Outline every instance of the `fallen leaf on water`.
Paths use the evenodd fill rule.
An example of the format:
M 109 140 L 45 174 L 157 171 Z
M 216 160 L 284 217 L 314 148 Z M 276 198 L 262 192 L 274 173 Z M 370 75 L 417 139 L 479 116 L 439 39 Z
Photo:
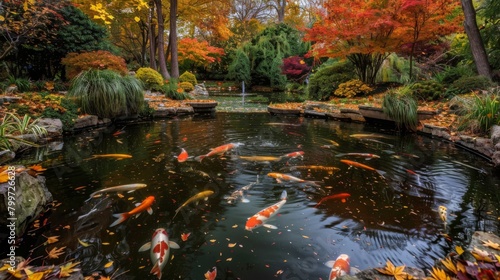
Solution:
M 34 165 L 28 167 L 28 168 L 34 171 L 38 172 L 42 172 L 46 170 L 46 169 L 41 166 L 42 165 L 36 164 Z
M 237 243 L 229 243 L 228 246 L 230 248 L 234 248 L 232 247 L 236 246 Z
M 67 246 L 60 247 L 62 248 L 57 249 L 57 247 L 55 247 L 49 252 L 46 251 L 48 255 L 46 256 L 50 259 L 57 259 L 60 255 L 64 254 L 64 250 L 66 247 Z
M 59 278 L 64 277 L 68 277 L 72 274 L 71 273 L 81 270 L 79 268 L 75 268 L 75 266 L 79 264 L 81 262 L 77 262 L 75 263 L 70 262 L 60 267 Z
M 182 241 L 187 241 L 189 237 L 191 234 L 192 233 L 182 233 L 181 236 Z
M 102 245 L 110 245 L 110 243 L 108 242 L 103 242 Z
M 410 279 L 408 274 L 404 272 L 405 265 L 395 267 L 389 259 L 386 263 L 386 267 L 382 269 L 378 268 L 374 268 L 379 272 L 384 274 L 393 276 L 396 280 Z
M 233 228 L 237 228 L 239 226 L 236 224 L 231 227 Z
M 107 263 L 104 265 L 104 268 L 108 268 L 112 266 L 113 265 L 113 261 L 111 261 Z
M 491 242 L 493 241 L 487 240 L 489 241 L 481 241 L 483 242 L 483 246 L 485 246 L 498 250 L 500 250 L 500 244 L 496 243 Z
M 214 243 L 215 241 L 216 243 L 216 239 L 211 239 L 210 242 Z
M 91 245 L 89 244 L 84 242 L 78 238 L 78 242 L 84 247 L 87 247 Z
M 232 261 L 232 258 L 227 258 L 226 261 L 228 262 Z
M 309 239 L 309 236 L 303 235 L 302 236 L 303 238 L 308 239 Z

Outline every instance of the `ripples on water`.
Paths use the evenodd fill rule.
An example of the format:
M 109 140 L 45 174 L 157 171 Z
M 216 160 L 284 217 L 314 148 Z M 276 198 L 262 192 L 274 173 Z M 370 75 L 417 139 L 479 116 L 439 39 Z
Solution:
M 61 235 L 59 246 L 67 246 L 68 258 L 79 258 L 83 263 L 85 273 L 103 269 L 103 265 L 112 260 L 114 265 L 104 270 L 109 274 L 115 269 L 130 270 L 120 278 L 152 279 L 149 252 L 136 252 L 141 245 L 149 241 L 154 230 L 159 227 L 166 227 L 172 240 L 181 245 L 180 249 L 171 251 L 171 260 L 164 269 L 164 279 L 202 279 L 205 272 L 213 266 L 218 268 L 218 279 L 326 279 L 330 269 L 322 264 L 344 253 L 350 256 L 352 266 L 362 269 L 384 265 L 388 259 L 395 264 L 429 269 L 435 261 L 453 250 L 455 245 L 466 245 L 475 229 L 498 233 L 499 179 L 455 162 L 483 168 L 490 173 L 488 164 L 480 158 L 457 149 L 450 144 L 418 135 L 399 137 L 390 132 L 359 124 L 310 119 L 280 118 L 262 114 L 219 114 L 213 119 L 175 119 L 125 126 L 125 133 L 115 137 L 108 131 L 93 135 L 81 135 L 66 140 L 63 152 L 48 157 L 62 159 L 63 165 L 55 165 L 44 173 L 49 188 L 60 205 L 47 216 L 49 226 L 26 238 L 23 251 L 46 240 L 39 235 Z M 261 227 L 251 232 L 244 230 L 246 220 L 262 209 L 277 202 L 283 189 L 288 191 L 288 201 L 270 222 L 279 229 L 273 230 Z M 214 147 L 230 142 L 244 144 L 225 156 L 204 159 L 201 163 L 193 160 L 177 164 L 175 157 L 183 147 L 192 156 L 206 154 Z M 111 214 L 129 211 L 150 194 L 156 197 L 151 216 L 145 213 L 113 228 L 108 227 L 114 220 Z M 120 197 L 114 194 L 84 202 L 92 192 L 102 188 L 128 183 L 147 183 L 148 187 Z M 299 183 L 278 183 L 266 174 L 270 172 L 281 172 L 308 180 L 324 181 L 320 188 Z M 214 196 L 196 206 L 190 204 L 172 221 L 175 209 L 191 196 L 205 189 L 215 190 Z M 274 162 L 254 162 L 240 159 L 239 156 L 280 156 L 295 151 L 305 151 L 304 159 L 284 159 Z M 239 202 L 229 203 L 225 198 L 235 190 L 254 182 L 259 181 L 244 194 L 250 203 Z M 93 154 L 126 153 L 133 155 L 132 159 L 117 160 L 101 159 L 86 160 Z M 336 172 L 317 170 L 293 170 L 298 165 L 330 166 L 340 168 Z M 371 166 L 378 172 L 347 166 L 340 159 L 349 159 Z M 323 197 L 339 193 L 351 194 L 345 202 L 335 198 L 316 205 Z M 381 156 L 372 160 L 342 155 L 344 153 L 372 153 Z M 440 204 L 448 208 L 448 219 L 446 227 L 436 211 Z M 350 134 L 384 134 L 380 137 L 353 138 Z M 180 234 L 190 232 L 192 236 L 185 242 L 181 241 Z M 91 247 L 82 247 L 78 240 L 90 243 Z M 442 234 L 450 235 L 453 241 L 447 241 Z M 44 254 L 41 247 L 34 254 Z

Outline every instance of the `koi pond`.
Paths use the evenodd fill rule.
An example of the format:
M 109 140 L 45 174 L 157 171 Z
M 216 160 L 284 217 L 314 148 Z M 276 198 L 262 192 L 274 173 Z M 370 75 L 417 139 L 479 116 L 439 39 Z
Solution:
M 38 258 L 32 264 L 56 264 L 73 259 L 79 261 L 84 275 L 99 271 L 116 279 L 158 279 L 150 271 L 153 266 L 149 251 L 139 251 L 140 247 L 151 240 L 156 228 L 165 228 L 171 241 L 176 242 L 180 248 L 171 248 L 161 279 L 202 279 L 208 270 L 217 267 L 217 279 L 327 279 L 331 268 L 324 264 L 342 254 L 349 254 L 351 267 L 362 269 L 385 266 L 387 259 L 394 264 L 429 269 L 437 259 L 443 258 L 458 245 L 467 246 L 473 232 L 479 230 L 499 234 L 500 178 L 494 174 L 486 160 L 443 141 L 416 134 L 399 136 L 391 130 L 360 124 L 314 119 L 277 117 L 264 113 L 218 113 L 211 118 L 191 117 L 117 126 L 65 138 L 62 149 L 43 156 L 41 165 L 48 169 L 42 174 L 55 200 L 53 208 L 41 217 L 38 228 L 29 228 L 18 251 L 24 257 L 46 256 L 52 248 L 66 246 L 59 259 Z M 276 215 L 263 222 L 264 226 L 246 229 L 248 219 L 267 207 L 280 202 L 284 190 L 288 196 Z M 109 226 L 118 219 L 113 214 L 130 212 L 150 196 L 154 197 L 151 215 L 144 211 L 138 216 L 132 216 L 115 226 Z M 100 189 L 129 184 L 147 184 L 133 192 L 111 192 L 89 196 Z M 43 246 L 48 236 L 59 236 L 59 242 Z M 104 154 L 127 154 L 130 158 L 92 156 Z M 189 157 L 184 161 L 181 154 L 183 148 Z M 212 150 L 228 143 L 236 144 Z M 262 211 L 258 219 L 266 219 Z

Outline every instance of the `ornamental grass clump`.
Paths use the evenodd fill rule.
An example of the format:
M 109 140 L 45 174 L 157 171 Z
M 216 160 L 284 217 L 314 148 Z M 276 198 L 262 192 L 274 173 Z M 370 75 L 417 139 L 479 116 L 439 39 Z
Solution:
M 2 122 L 0 124 L 0 151 L 5 150 L 15 150 L 16 146 L 23 144 L 29 146 L 37 146 L 37 144 L 27 140 L 23 139 L 22 135 L 27 134 L 32 134 L 37 140 L 47 134 L 47 130 L 43 127 L 38 125 L 37 124 L 38 119 L 33 120 L 28 114 L 21 118 L 17 114 L 11 113 L 6 113 L 3 118 Z
M 384 96 L 382 104 L 382 108 L 384 113 L 391 118 L 395 122 L 398 129 L 405 129 L 413 131 L 417 128 L 419 122 L 417 113 L 418 107 L 417 99 L 413 96 L 411 88 L 408 86 L 398 88 L 389 90 Z
M 142 108 L 143 100 L 143 91 L 141 82 L 133 77 L 123 77 L 114 71 L 106 70 L 89 70 L 81 73 L 74 79 L 68 93 L 68 97 L 74 97 L 76 102 L 80 107 L 82 112 L 88 114 L 93 114 L 103 118 L 115 118 L 120 116 L 129 115 L 136 113 Z
M 450 101 L 452 104 L 459 105 L 459 121 L 458 130 L 468 130 L 474 133 L 487 134 L 493 125 L 500 125 L 500 88 L 496 87 L 483 94 L 474 93 L 472 98 L 461 97 L 457 96 Z

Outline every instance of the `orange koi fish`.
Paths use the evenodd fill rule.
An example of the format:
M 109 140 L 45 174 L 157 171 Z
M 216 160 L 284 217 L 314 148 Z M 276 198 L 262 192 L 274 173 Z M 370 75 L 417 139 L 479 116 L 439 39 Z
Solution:
M 304 152 L 302 151 L 298 151 L 290 153 L 289 153 L 282 156 L 280 157 L 282 158 L 286 158 L 284 157 L 291 158 L 295 158 L 299 157 L 303 158 L 304 154 Z
M 153 212 L 151 206 L 155 200 L 155 196 L 149 196 L 141 203 L 136 204 L 136 208 L 128 212 L 123 213 L 113 214 L 113 216 L 118 219 L 113 223 L 109 226 L 111 227 L 115 226 L 123 222 L 129 218 L 130 216 L 137 215 L 143 212 L 143 211 L 147 211 L 151 215 Z
M 152 236 L 152 241 L 142 245 L 139 249 L 140 252 L 150 250 L 150 255 L 151 261 L 154 265 L 150 272 L 158 277 L 160 280 L 162 276 L 162 271 L 169 259 L 170 249 L 178 249 L 181 247 L 176 243 L 169 240 L 167 231 L 163 228 L 159 228 L 155 230 Z
M 103 158 L 113 158 L 118 160 L 132 158 L 132 156 L 128 154 L 95 154 L 97 155 L 92 155 L 92 157 L 88 159 Z
M 340 168 L 332 166 L 325 166 L 311 165 L 308 165 L 304 166 L 293 166 L 288 169 L 292 171 L 297 170 L 318 170 L 332 172 L 336 172 L 340 170 Z
M 375 168 L 369 166 L 355 161 L 348 160 L 342 159 L 344 160 L 340 160 L 341 162 L 346 164 L 352 167 L 356 167 L 368 170 L 377 172 L 382 178 L 385 178 L 380 170 L 376 170 Z
M 350 261 L 349 256 L 345 254 L 341 254 L 335 261 L 330 261 L 325 264 L 330 267 L 332 267 L 329 277 L 329 280 L 335 280 L 339 277 L 349 274 L 351 269 L 350 266 Z
M 248 219 L 245 226 L 245 229 L 251 231 L 256 228 L 263 226 L 268 228 L 275 229 L 278 227 L 264 223 L 270 218 L 277 214 L 278 210 L 286 203 L 287 197 L 287 192 L 283 191 L 280 198 L 280 201 L 260 211 Z
M 342 154 L 337 154 L 336 157 L 348 156 L 363 157 L 367 159 L 376 158 L 380 158 L 380 156 L 375 154 L 367 153 L 340 153 Z
M 283 181 L 281 180 L 293 182 L 304 183 L 315 186 L 319 187 L 321 185 L 318 185 L 324 182 L 320 181 L 310 181 L 306 180 L 282 173 L 271 172 L 267 174 L 268 176 L 273 178 L 276 179 L 277 182 L 280 183 Z
M 188 158 L 189 157 L 187 151 L 183 148 L 181 148 L 181 153 L 178 155 L 177 160 L 180 163 L 185 162 Z
M 210 152 L 205 155 L 201 155 L 195 158 L 199 161 L 201 162 L 205 157 L 209 157 L 217 155 L 222 155 L 228 151 L 240 145 L 239 143 L 231 143 L 223 145 L 222 145 L 212 149 Z
M 215 266 L 213 267 L 204 274 L 205 280 L 214 280 L 216 278 L 217 274 L 217 269 Z
M 335 199 L 341 199 L 341 200 L 343 203 L 346 202 L 346 198 L 350 197 L 351 195 L 348 193 L 338 193 L 340 194 L 336 194 L 325 197 L 320 200 L 315 206 L 316 208 L 322 203 L 328 200 Z

